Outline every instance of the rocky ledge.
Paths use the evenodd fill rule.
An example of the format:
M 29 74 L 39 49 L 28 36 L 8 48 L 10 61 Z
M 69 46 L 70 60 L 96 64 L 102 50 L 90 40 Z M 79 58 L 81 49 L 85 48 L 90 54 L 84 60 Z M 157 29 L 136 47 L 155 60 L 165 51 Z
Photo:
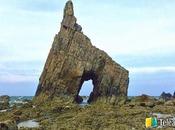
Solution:
M 160 114 L 165 115 L 175 116 L 174 114 L 175 112 L 175 99 L 165 100 L 161 98 L 157 99 L 153 97 L 146 95 L 140 95 L 142 96 L 133 97 L 124 101 L 124 102 L 117 105 L 113 105 L 110 103 L 102 103 L 98 100 L 94 102 L 89 105 L 82 106 L 78 104 L 72 103 L 69 99 L 61 97 L 55 97 L 55 99 L 48 102 L 42 104 L 37 100 L 23 105 L 19 107 L 12 107 L 9 111 L 5 112 L 0 112 L 0 129 L 5 130 L 17 130 L 15 129 L 22 130 L 60 130 L 64 129 L 69 130 L 101 130 L 105 129 L 110 130 L 140 130 L 145 129 L 145 118 L 149 117 L 153 117 L 160 116 Z M 35 128 L 25 128 L 27 127 L 21 128 L 17 128 L 17 124 L 29 120 L 34 120 L 39 123 L 39 126 Z M 166 130 L 173 130 L 173 128 L 168 128 L 167 126 Z

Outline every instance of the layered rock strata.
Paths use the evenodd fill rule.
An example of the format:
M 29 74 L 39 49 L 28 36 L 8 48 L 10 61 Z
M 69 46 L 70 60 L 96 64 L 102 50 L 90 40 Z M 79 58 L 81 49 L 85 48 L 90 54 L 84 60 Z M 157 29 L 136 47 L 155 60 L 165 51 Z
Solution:
M 90 95 L 88 102 L 96 101 L 98 99 L 106 99 L 106 101 L 113 102 L 115 103 L 119 97 L 127 97 L 127 92 L 129 81 L 129 77 L 128 79 L 129 72 L 124 68 L 114 61 L 112 59 L 108 54 L 92 45 L 90 40 L 87 36 L 83 34 L 81 25 L 77 24 L 77 20 L 74 15 L 73 4 L 71 1 L 68 1 L 64 9 L 64 14 L 59 33 L 55 35 L 55 37 L 43 71 L 39 80 L 38 88 L 36 93 L 36 97 L 39 97 L 41 95 L 52 98 L 56 96 L 68 96 L 74 99 L 75 101 L 79 102 L 83 101 L 79 95 L 80 90 L 84 81 L 92 80 L 94 88 Z

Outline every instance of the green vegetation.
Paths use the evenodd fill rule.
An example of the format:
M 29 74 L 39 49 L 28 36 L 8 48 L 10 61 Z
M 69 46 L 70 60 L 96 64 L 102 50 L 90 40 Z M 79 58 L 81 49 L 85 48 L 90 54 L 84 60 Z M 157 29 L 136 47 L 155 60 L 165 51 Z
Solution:
M 172 106 L 164 105 L 166 104 L 151 98 L 147 99 L 142 97 L 133 99 L 127 101 L 122 105 L 113 105 L 99 101 L 83 107 L 78 104 L 72 103 L 72 100 L 67 98 L 56 98 L 52 101 L 42 102 L 34 101 L 24 105 L 19 108 L 15 107 L 9 112 L 0 113 L 0 121 L 13 120 L 18 122 L 26 120 L 35 119 L 40 123 L 40 128 L 30 128 L 30 130 L 41 130 L 43 129 L 50 130 L 89 130 L 140 130 L 145 129 L 145 117 L 151 117 L 151 113 L 166 113 L 171 114 L 175 113 L 174 105 Z M 147 105 L 143 105 L 143 103 L 147 104 L 147 102 L 151 102 L 156 105 L 151 106 Z M 29 128 L 20 128 L 20 130 L 29 130 Z

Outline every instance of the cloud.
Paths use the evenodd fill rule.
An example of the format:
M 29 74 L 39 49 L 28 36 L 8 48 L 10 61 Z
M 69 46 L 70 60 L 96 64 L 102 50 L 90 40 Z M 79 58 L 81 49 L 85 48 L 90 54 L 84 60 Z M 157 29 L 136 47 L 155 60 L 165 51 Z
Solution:
M 42 70 L 41 70 L 44 63 L 42 64 L 41 62 L 35 61 L 17 61 L 11 62 L 13 61 L 7 61 L 9 62 L 0 63 L 0 84 L 5 83 L 17 83 L 28 82 L 26 83 L 30 82 L 34 82 L 38 81 L 39 77 L 39 74 L 40 76 Z
M 168 92 L 173 93 L 175 89 L 175 74 L 174 67 L 168 67 L 164 68 L 158 68 L 156 72 L 153 70 L 152 69 L 144 71 L 145 69 L 137 71 L 136 73 L 130 73 L 130 81 L 128 91 L 128 95 L 137 95 L 146 94 L 154 96 L 159 96 L 164 90 L 164 92 Z
M 127 0 L 123 2 L 117 1 L 106 2 L 104 1 L 99 4 L 96 0 L 95 2 L 87 1 L 83 2 L 77 1 L 74 2 L 75 6 L 75 14 L 77 17 L 79 23 L 83 28 L 83 32 L 91 39 L 93 44 L 99 48 L 106 51 L 111 56 L 119 55 L 121 54 L 126 55 L 137 54 L 141 55 L 145 54 L 148 55 L 161 54 L 165 54 L 170 53 L 175 51 L 175 36 L 175 31 L 173 31 L 175 19 L 173 14 L 170 18 L 169 15 L 175 11 L 172 7 L 170 3 L 160 4 L 156 6 L 155 2 L 145 2 L 147 3 L 144 7 L 144 2 L 136 2 L 132 3 Z M 4 60 L 12 58 L 12 59 L 30 59 L 34 58 L 41 59 L 39 58 L 45 59 L 50 49 L 54 34 L 58 32 L 60 23 L 62 18 L 62 13 L 64 6 L 65 1 L 59 1 L 37 0 L 36 2 L 32 2 L 24 0 L 15 0 L 11 1 L 3 2 L 4 4 L 0 5 L 4 11 L 0 14 L 2 21 L 0 21 L 0 29 L 1 36 L 0 43 L 0 48 L 4 48 L 6 55 L 1 56 L 0 58 Z M 15 8 L 10 8 L 9 6 L 17 7 L 20 6 L 23 8 L 26 6 L 39 5 L 35 7 L 39 9 L 42 4 L 49 6 L 53 9 L 52 5 L 61 6 L 56 12 L 52 12 L 47 11 L 44 7 L 39 11 L 31 11 L 27 9 Z M 88 6 L 84 7 L 83 4 L 85 3 L 93 7 L 90 11 Z M 149 3 L 152 3 L 150 8 Z M 157 7 L 152 9 L 152 6 Z M 169 8 L 165 9 L 167 5 Z M 92 13 L 94 15 L 88 15 Z M 106 16 L 106 19 L 103 18 Z M 26 58 L 24 56 L 25 53 Z
M 151 20 L 146 20 L 144 19 L 140 21 L 133 21 L 135 22 L 128 21 L 124 21 L 120 22 L 116 21 L 115 20 L 116 24 L 112 22 L 110 24 L 112 25 L 105 26 L 106 22 L 102 25 L 98 25 L 96 27 L 96 31 L 93 30 L 95 33 L 91 33 L 92 37 L 93 44 L 112 55 L 123 54 L 145 54 L 152 55 L 156 53 L 161 54 L 171 53 L 175 51 L 175 39 L 174 34 L 175 36 L 175 30 L 174 32 L 170 31 L 169 30 L 170 27 L 174 28 L 174 24 L 175 20 L 170 18 L 168 22 L 166 19 L 165 24 L 163 21 L 167 18 L 161 18 L 163 19 L 158 19 L 154 20 L 150 19 Z M 109 33 L 108 34 L 100 32 L 100 27 L 101 29 L 103 25 L 103 27 L 104 31 Z M 90 33 L 92 30 L 89 31 Z
M 165 66 L 161 67 L 144 67 L 130 68 L 126 68 L 128 69 L 130 73 L 135 74 L 142 73 L 142 74 L 146 73 L 150 74 L 149 73 L 151 74 L 152 73 L 164 72 L 168 72 L 175 73 L 175 66 Z
M 30 82 L 15 82 L 17 83 L 4 82 L 0 84 L 0 95 L 4 95 L 15 96 L 34 96 L 35 93 L 37 88 L 38 82 L 34 81 Z
M 9 0 L 3 1 L 1 0 L 1 4 L 0 6 L 7 8 L 16 9 L 18 9 L 23 11 L 27 11 L 38 12 L 36 11 L 43 12 L 51 12 L 56 11 L 63 6 L 64 2 L 63 1 L 65 0 L 51 0 L 53 1 L 47 0 L 37 0 L 33 1 L 29 0 Z
M 171 59 L 175 59 L 174 58 L 175 53 L 173 52 L 174 53 L 161 54 L 157 54 L 155 53 L 154 55 L 148 54 L 139 54 L 131 55 L 133 54 L 128 55 L 130 54 L 124 55 L 117 55 L 114 57 L 113 55 L 112 57 L 115 61 L 119 63 L 123 66 L 129 68 L 146 67 L 153 67 L 157 68 L 158 67 L 175 66 L 175 61 Z
M 0 8 L 0 28 L 1 28 L 0 32 L 1 36 L 0 41 L 0 59 L 1 59 L 0 63 L 8 61 L 25 61 L 30 60 L 28 61 L 35 60 L 45 60 L 49 51 L 52 42 L 55 34 L 58 32 L 57 27 L 59 27 L 60 23 L 62 16 L 61 17 L 62 11 L 61 13 L 57 12 L 42 12 L 44 11 L 39 12 L 25 11 L 27 10 L 22 11 L 18 9 L 13 8 L 3 7 L 4 8 Z
M 175 19 L 173 13 L 175 10 L 171 2 L 163 3 L 165 2 L 151 2 L 153 1 L 145 2 L 132 2 L 132 4 L 127 0 L 123 2 L 113 2 L 113 4 L 106 2 L 107 6 L 104 7 L 100 4 L 96 4 L 87 12 L 82 16 L 78 15 L 78 19 L 83 28 L 83 31 L 91 38 L 93 45 L 94 45 L 107 52 L 111 55 L 126 54 L 130 55 L 133 54 L 147 54 L 153 55 L 156 53 L 163 54 L 170 53 L 175 51 L 175 39 L 174 34 L 175 36 L 175 31 L 173 31 Z M 84 11 L 84 9 L 81 9 L 81 12 Z M 92 13 L 94 15 L 88 15 Z M 105 15 L 105 20 L 104 18 Z
M 15 74 L 17 75 L 12 74 L 9 74 L 5 75 L 0 75 L 0 82 L 3 83 L 4 82 L 11 83 L 26 82 L 31 82 L 32 80 L 32 82 L 37 80 L 39 78 L 36 76 L 23 75 L 19 75 Z

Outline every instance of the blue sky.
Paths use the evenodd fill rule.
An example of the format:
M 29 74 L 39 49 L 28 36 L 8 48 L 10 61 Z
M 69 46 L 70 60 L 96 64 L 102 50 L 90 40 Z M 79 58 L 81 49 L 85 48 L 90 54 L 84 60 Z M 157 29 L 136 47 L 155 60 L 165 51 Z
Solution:
M 173 93 L 175 89 L 175 27 L 175 7 L 175 1 L 171 0 L 167 1 L 163 0 L 116 0 L 101 0 L 100 2 L 96 0 L 73 0 L 75 13 L 79 23 L 83 28 L 83 33 L 87 35 L 91 40 L 92 44 L 105 51 L 117 62 L 128 69 L 130 72 L 130 83 L 128 93 L 130 95 L 139 95 L 143 93 L 151 95 L 160 95 L 162 91 L 170 92 Z M 66 0 L 34 0 L 0 0 L 0 95 L 6 94 L 11 95 L 34 95 L 37 87 L 39 77 L 41 73 L 55 34 L 59 31 L 60 25 L 62 18 L 63 10 Z M 87 94 L 91 87 L 91 83 L 89 82 L 83 86 L 84 90 L 80 94 Z

